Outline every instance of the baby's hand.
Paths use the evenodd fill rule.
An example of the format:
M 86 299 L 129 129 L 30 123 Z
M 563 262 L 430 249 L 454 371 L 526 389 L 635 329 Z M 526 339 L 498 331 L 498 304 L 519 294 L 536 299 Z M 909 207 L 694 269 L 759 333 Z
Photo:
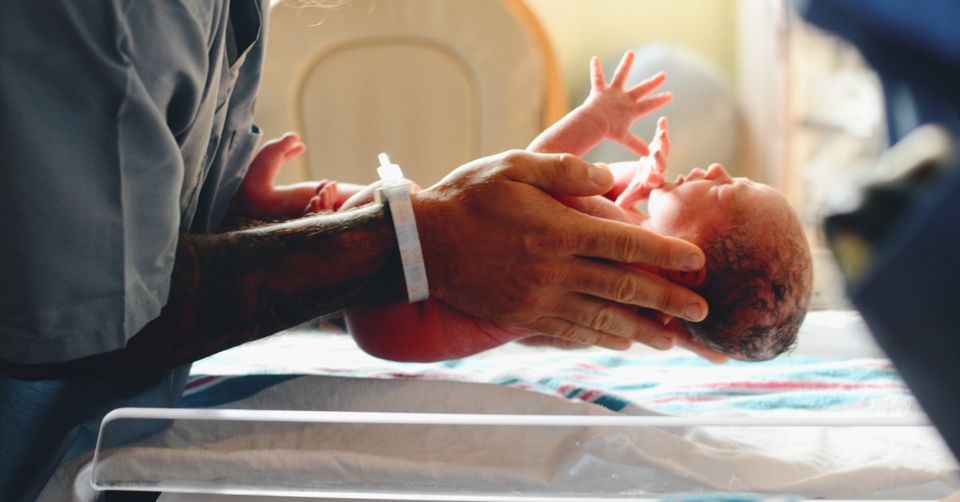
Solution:
M 654 139 L 649 146 L 649 154 L 639 159 L 637 178 L 643 185 L 651 190 L 662 186 L 664 182 L 664 174 L 667 168 L 667 158 L 669 154 L 670 147 L 670 143 L 668 131 L 668 121 L 666 117 L 659 117 L 657 124 Z
M 644 98 L 664 82 L 666 75 L 661 72 L 625 91 L 624 86 L 635 55 L 632 51 L 627 51 L 621 60 L 610 83 L 606 82 L 598 57 L 593 57 L 591 61 L 591 76 L 592 84 L 591 93 L 583 105 L 587 114 L 603 128 L 606 137 L 617 141 L 642 156 L 646 156 L 650 153 L 647 144 L 637 135 L 631 132 L 630 127 L 639 118 L 671 101 L 672 97 L 670 93 L 661 93 L 648 98 Z
M 251 163 L 247 173 L 237 193 L 237 201 L 245 214 L 252 217 L 274 219 L 301 217 L 309 200 L 317 194 L 319 182 L 308 182 L 276 187 L 274 182 L 283 164 L 301 155 L 307 148 L 296 133 L 287 133 L 283 137 L 266 142 Z
M 668 120 L 662 116 L 658 121 L 654 139 L 649 146 L 650 150 L 649 154 L 639 159 L 634 177 L 616 199 L 616 205 L 624 209 L 631 209 L 639 201 L 647 199 L 653 189 L 661 187 L 664 183 L 664 174 L 667 167 L 666 163 L 670 148 L 670 144 L 668 132 Z

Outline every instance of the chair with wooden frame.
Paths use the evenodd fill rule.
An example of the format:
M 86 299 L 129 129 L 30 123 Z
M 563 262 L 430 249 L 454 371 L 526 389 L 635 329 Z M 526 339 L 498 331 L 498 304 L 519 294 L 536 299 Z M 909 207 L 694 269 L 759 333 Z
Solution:
M 374 180 L 378 152 L 386 152 L 403 168 L 406 175 L 424 187 L 434 183 L 452 169 L 471 159 L 513 148 L 521 148 L 566 111 L 566 101 L 558 67 L 549 40 L 535 16 L 521 0 L 354 0 L 337 9 L 303 8 L 282 1 L 272 8 L 265 65 L 256 118 L 268 138 L 290 130 L 299 132 L 309 147 L 304 155 L 281 172 L 280 183 L 322 178 L 366 184 Z

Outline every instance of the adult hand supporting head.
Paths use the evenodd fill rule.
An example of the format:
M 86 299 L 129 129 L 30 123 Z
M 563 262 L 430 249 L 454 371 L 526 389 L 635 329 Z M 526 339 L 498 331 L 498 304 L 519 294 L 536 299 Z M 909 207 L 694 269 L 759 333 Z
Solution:
M 698 270 L 704 266 L 704 256 L 699 247 L 679 239 L 657 235 L 631 225 L 583 214 L 562 204 L 553 195 L 591 196 L 606 193 L 614 182 L 609 170 L 567 154 L 541 154 L 513 151 L 473 161 L 455 170 L 437 184 L 413 196 L 432 296 L 468 314 L 576 342 L 625 350 L 633 340 L 659 348 L 672 347 L 675 334 L 661 323 L 636 313 L 635 305 L 696 321 L 702 320 L 708 311 L 705 300 L 693 292 L 653 274 L 624 265 L 639 262 L 669 270 Z

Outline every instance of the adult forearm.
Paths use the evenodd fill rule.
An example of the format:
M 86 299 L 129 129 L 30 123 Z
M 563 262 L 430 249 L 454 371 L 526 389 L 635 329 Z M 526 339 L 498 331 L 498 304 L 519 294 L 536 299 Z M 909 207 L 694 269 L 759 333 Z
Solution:
M 205 331 L 247 331 L 253 339 L 345 307 L 381 303 L 404 298 L 403 281 L 393 226 L 389 216 L 380 205 L 371 205 L 345 213 L 310 217 L 279 224 L 224 234 L 187 236 L 195 257 L 197 298 L 198 326 Z
M 347 307 L 384 303 L 404 298 L 403 280 L 395 237 L 389 214 L 378 204 L 343 213 L 311 217 L 241 231 L 206 235 L 182 235 L 178 246 L 168 301 L 158 317 L 146 325 L 123 349 L 63 363 L 32 365 L 5 365 L 5 372 L 25 378 L 110 378 L 153 373 L 180 366 L 244 342 L 264 337 L 316 317 Z

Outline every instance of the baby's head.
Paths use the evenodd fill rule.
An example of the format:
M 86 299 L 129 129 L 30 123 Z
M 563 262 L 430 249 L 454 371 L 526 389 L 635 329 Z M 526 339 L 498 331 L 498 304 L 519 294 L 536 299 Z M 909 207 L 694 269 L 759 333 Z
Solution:
M 792 348 L 809 303 L 812 290 L 812 260 L 801 224 L 785 198 L 771 187 L 742 178 L 732 178 L 722 166 L 714 164 L 707 170 L 697 169 L 651 192 L 648 209 L 649 219 L 644 225 L 661 234 L 676 236 L 695 243 L 703 249 L 707 259 L 705 279 L 699 284 L 690 286 L 707 300 L 711 310 L 706 319 L 698 323 L 684 321 L 685 326 L 696 340 L 712 349 L 738 359 L 759 361 L 772 358 Z

